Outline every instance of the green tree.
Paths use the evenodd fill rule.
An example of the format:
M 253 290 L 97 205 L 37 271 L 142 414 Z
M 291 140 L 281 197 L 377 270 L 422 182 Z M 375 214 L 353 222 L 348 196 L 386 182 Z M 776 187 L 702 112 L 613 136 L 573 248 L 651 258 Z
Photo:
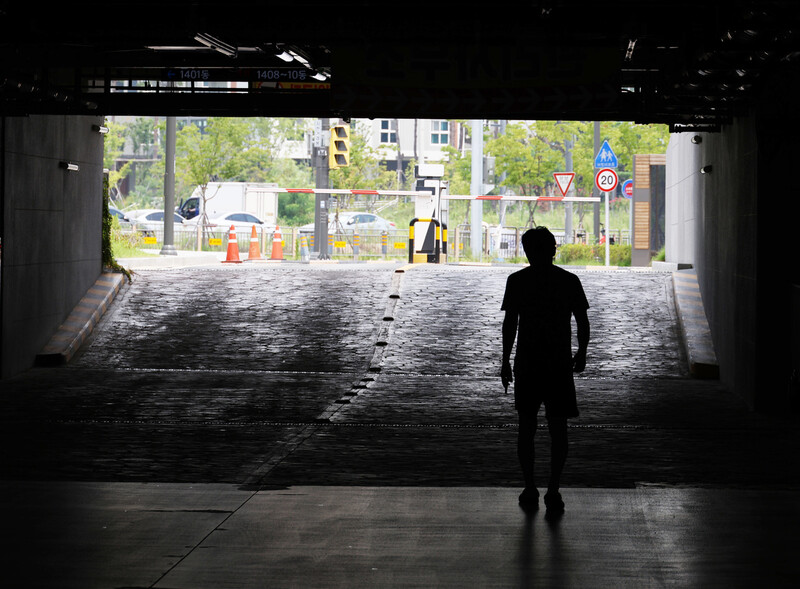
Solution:
M 502 185 L 520 195 L 553 195 L 555 191 L 553 172 L 565 171 L 565 158 L 567 150 L 571 149 L 574 175 L 573 185 L 578 196 L 591 196 L 594 185 L 594 126 L 593 122 L 567 121 L 526 121 L 507 124 L 506 133 L 486 142 L 486 153 L 495 156 L 495 169 L 498 177 L 505 174 Z M 632 172 L 633 155 L 643 153 L 664 153 L 668 142 L 668 129 L 666 125 L 643 125 L 627 122 L 604 122 L 600 127 L 601 141 L 607 138 L 619 159 L 618 173 L 629 177 Z M 529 202 L 522 205 L 528 209 L 528 225 L 535 226 L 535 216 L 539 202 Z M 578 205 L 577 212 L 580 223 L 586 211 L 583 205 Z
M 397 178 L 395 173 L 387 169 L 381 158 L 377 149 L 371 147 L 366 140 L 366 130 L 362 123 L 351 126 L 349 165 L 329 170 L 329 177 L 331 188 L 389 190 L 396 188 Z M 352 207 L 356 197 L 352 195 L 337 195 L 340 208 L 346 209 Z M 374 198 L 367 195 L 366 200 L 367 209 L 370 210 Z
M 247 152 L 248 146 L 247 140 L 249 127 L 243 119 L 229 118 L 209 118 L 205 133 L 201 134 L 199 129 L 193 125 L 187 125 L 176 134 L 176 180 L 190 186 L 199 186 L 202 203 L 203 217 L 198 224 L 197 248 L 201 248 L 203 230 L 208 221 L 206 214 L 207 201 L 215 195 L 207 193 L 208 183 L 215 180 L 221 181 L 235 179 L 245 166 L 245 158 L 243 154 Z
M 498 177 L 504 177 L 502 184 L 518 195 L 531 196 L 540 196 L 553 195 L 554 180 L 552 173 L 564 170 L 564 165 L 567 142 L 571 142 L 581 130 L 579 124 L 548 121 L 527 121 L 508 124 L 505 133 L 486 142 L 486 152 L 495 157 L 495 171 Z M 526 207 L 528 213 L 527 226 L 535 226 L 535 215 L 540 201 L 525 201 L 522 206 Z
M 135 154 L 142 156 L 154 157 L 158 154 L 153 149 L 158 143 L 157 139 L 160 135 L 158 131 L 156 120 L 151 117 L 137 117 L 133 122 L 128 125 L 126 135 L 131 142 Z
M 110 130 L 104 137 L 104 168 L 109 170 L 108 179 L 108 194 L 110 201 L 117 202 L 121 197 L 119 189 L 120 183 L 130 174 L 132 167 L 130 161 L 127 161 L 117 168 L 117 163 L 123 150 L 125 142 L 127 129 L 121 124 L 106 121 L 105 126 Z
M 301 164 L 282 155 L 282 146 L 291 141 L 303 141 L 312 124 L 311 119 L 269 118 L 250 118 L 245 120 L 248 126 L 247 149 L 242 155 L 244 160 L 242 169 L 235 180 L 253 182 L 272 182 L 289 187 L 308 187 L 312 181 L 312 171 L 308 163 Z
M 632 174 L 633 168 L 633 156 L 637 154 L 662 154 L 666 152 L 669 139 L 668 125 L 646 125 L 629 122 L 614 122 L 612 123 L 601 123 L 601 139 L 607 139 L 618 157 L 619 163 L 618 171 L 623 171 Z
M 459 195 L 465 195 L 470 194 L 471 184 L 471 158 L 452 146 L 443 146 L 442 151 L 447 157 L 443 163 L 444 167 L 444 173 L 443 180 L 448 181 L 448 194 Z M 462 219 L 465 224 L 469 221 L 469 211 L 470 201 L 460 200 L 454 200 L 449 203 L 449 217 L 455 220 Z

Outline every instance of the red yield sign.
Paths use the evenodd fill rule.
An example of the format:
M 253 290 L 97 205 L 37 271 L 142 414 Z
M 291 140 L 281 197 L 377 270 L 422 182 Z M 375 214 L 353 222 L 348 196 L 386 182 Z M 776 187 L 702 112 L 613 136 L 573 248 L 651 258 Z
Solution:
M 569 189 L 574 178 L 575 174 L 574 172 L 557 172 L 552 174 L 553 175 L 560 190 L 562 194 L 562 196 L 566 196 Z

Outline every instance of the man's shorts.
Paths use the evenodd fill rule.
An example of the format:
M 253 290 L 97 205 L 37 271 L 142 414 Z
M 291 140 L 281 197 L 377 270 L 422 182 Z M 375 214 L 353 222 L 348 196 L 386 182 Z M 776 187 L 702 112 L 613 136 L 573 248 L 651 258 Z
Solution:
M 562 370 L 555 373 L 542 374 L 535 371 L 515 371 L 514 380 L 515 407 L 518 412 L 532 416 L 537 415 L 541 406 L 544 405 L 546 418 L 574 418 L 579 416 L 573 375 L 570 366 L 569 370 Z

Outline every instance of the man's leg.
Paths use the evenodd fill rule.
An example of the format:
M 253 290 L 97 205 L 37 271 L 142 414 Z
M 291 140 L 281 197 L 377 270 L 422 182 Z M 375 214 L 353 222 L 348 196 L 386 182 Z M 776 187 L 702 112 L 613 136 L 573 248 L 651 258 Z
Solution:
M 536 489 L 534 472 L 535 456 L 535 436 L 537 429 L 537 416 L 519 412 L 519 427 L 517 445 L 517 453 L 524 479 L 525 489 Z
M 545 502 L 548 508 L 563 509 L 563 503 L 559 494 L 560 480 L 566 460 L 568 451 L 567 422 L 567 418 L 549 418 L 548 423 L 551 442 L 551 460 L 550 477 L 548 485 L 548 490 L 545 496 Z

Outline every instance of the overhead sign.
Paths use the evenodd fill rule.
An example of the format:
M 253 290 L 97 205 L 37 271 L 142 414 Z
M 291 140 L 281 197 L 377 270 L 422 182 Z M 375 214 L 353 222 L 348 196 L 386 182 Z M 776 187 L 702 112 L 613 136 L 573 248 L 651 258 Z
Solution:
M 560 190 L 563 196 L 566 196 L 569 189 L 574 178 L 575 174 L 574 172 L 554 172 L 553 175 Z
M 605 140 L 595 158 L 594 165 L 595 168 L 618 168 L 618 160 L 616 155 L 610 146 L 607 140 Z
M 633 195 L 633 180 L 629 179 L 622 183 L 622 189 L 623 195 L 627 198 L 631 198 Z
M 302 67 L 266 67 L 262 68 L 192 67 L 178 67 L 176 68 L 166 68 L 160 71 L 160 79 L 166 81 L 201 82 L 208 82 L 215 81 L 220 82 L 249 81 L 254 83 L 275 82 L 305 82 L 314 83 L 310 71 Z
M 595 183 L 598 189 L 603 192 L 611 192 L 616 189 L 618 182 L 618 177 L 615 171 L 609 168 L 604 168 L 599 170 L 596 176 Z

